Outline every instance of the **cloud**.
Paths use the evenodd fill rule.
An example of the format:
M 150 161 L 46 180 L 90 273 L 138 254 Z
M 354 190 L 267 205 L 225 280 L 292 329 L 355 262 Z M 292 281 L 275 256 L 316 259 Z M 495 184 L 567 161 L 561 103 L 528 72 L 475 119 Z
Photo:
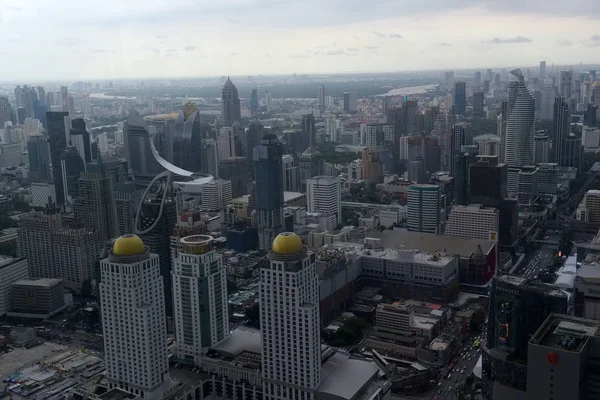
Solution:
M 560 40 L 559 42 L 558 40 L 558 45 L 561 46 L 573 46 L 574 44 L 574 43 L 568 40 Z
M 88 50 L 93 53 L 114 53 L 114 51 L 110 50 L 95 48 Z
M 19 12 L 23 10 L 21 7 L 15 6 L 7 6 L 3 8 L 5 9 L 3 10 L 8 11 L 12 11 Z
M 171 48 L 167 49 L 166 48 L 166 52 L 172 53 L 177 52 L 177 49 Z
M 310 57 L 309 55 L 303 54 L 301 55 L 291 55 L 287 56 L 290 58 L 299 59 L 305 59 Z
M 592 36 L 591 39 L 593 41 L 600 41 L 600 35 L 598 34 L 596 34 Z
M 368 50 L 375 50 L 379 49 L 379 46 L 374 46 L 370 45 L 372 46 L 365 46 L 365 49 Z
M 192 52 L 197 50 L 197 47 L 196 46 L 188 45 L 189 46 L 185 46 L 184 51 L 188 52 Z
M 401 39 L 402 37 L 402 35 L 398 33 L 394 33 L 386 34 L 381 32 L 375 31 L 373 31 L 373 35 L 374 34 L 378 37 L 382 38 Z
M 160 35 L 155 37 L 157 38 L 155 39 L 160 40 L 165 40 L 169 37 Z
M 59 46 L 71 47 L 76 45 L 80 43 L 80 41 L 73 38 L 71 38 L 65 37 L 67 38 L 62 38 L 57 40 L 55 43 Z
M 508 38 L 502 38 L 498 37 L 484 41 L 483 43 L 488 44 L 508 44 L 525 43 L 529 43 L 533 42 L 533 39 L 522 36 L 516 36 L 518 37 Z
M 233 57 L 235 56 L 238 56 L 240 54 L 236 52 L 234 52 L 229 55 Z
M 350 53 L 343 50 L 330 50 L 326 52 L 322 52 L 318 51 L 314 53 L 314 55 L 335 56 L 353 56 L 357 54 L 353 53 Z
M 445 47 L 450 47 L 453 45 L 451 44 L 446 42 L 442 42 L 441 44 L 440 42 L 440 46 Z
M 346 49 L 346 51 L 351 52 L 357 52 L 359 49 L 358 48 L 350 47 Z

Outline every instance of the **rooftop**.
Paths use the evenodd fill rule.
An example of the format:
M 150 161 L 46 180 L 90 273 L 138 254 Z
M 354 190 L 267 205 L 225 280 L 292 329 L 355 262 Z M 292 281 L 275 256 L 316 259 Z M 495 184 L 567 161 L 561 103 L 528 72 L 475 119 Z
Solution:
M 39 279 L 28 279 L 20 280 L 12 284 L 15 285 L 24 286 L 47 287 L 53 286 L 62 282 L 61 279 L 47 278 L 43 278 Z
M 484 254 L 488 254 L 494 248 L 495 242 L 490 240 L 486 240 L 438 235 L 416 232 L 411 232 L 404 230 L 396 230 L 392 231 L 386 230 L 380 236 L 382 248 L 397 249 L 402 247 L 416 249 L 429 252 L 436 251 L 442 251 L 448 254 L 457 254 L 464 257 L 469 257 L 476 252 L 478 246 L 480 246 Z
M 338 352 L 331 357 L 326 363 L 322 365 L 322 378 L 321 383 L 317 389 L 317 392 L 325 393 L 341 399 L 354 399 L 357 394 L 368 387 L 369 382 L 378 374 L 379 369 L 375 363 L 367 361 L 355 359 L 351 359 L 348 355 Z
M 261 354 L 262 350 L 261 331 L 256 329 L 241 326 L 235 329 L 229 337 L 214 347 L 213 349 L 217 351 L 227 353 L 231 355 L 238 355 L 245 351 Z
M 551 314 L 542 325 L 530 340 L 531 344 L 538 345 L 559 350 L 566 351 L 580 352 L 589 338 L 589 337 L 600 336 L 600 321 L 581 318 L 559 314 Z

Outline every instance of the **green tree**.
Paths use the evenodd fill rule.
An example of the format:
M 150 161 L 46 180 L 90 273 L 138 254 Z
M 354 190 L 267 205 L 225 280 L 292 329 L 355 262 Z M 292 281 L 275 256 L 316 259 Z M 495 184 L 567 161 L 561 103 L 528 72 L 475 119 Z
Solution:
M 478 331 L 481 329 L 482 325 L 485 320 L 485 314 L 484 312 L 480 307 L 473 312 L 470 323 L 470 329 L 474 331 Z
M 82 282 L 81 291 L 81 295 L 84 297 L 91 297 L 92 295 L 92 287 L 91 280 L 89 279 L 87 279 Z

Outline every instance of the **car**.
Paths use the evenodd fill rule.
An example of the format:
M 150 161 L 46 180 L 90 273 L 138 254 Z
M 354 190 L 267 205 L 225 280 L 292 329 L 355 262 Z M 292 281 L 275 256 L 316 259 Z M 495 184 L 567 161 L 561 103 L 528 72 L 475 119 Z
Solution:
M 441 394 L 442 393 L 442 389 L 439 389 L 437 392 L 437 394 Z
M 462 374 L 464 373 L 464 369 L 459 372 Z
M 451 379 L 451 373 L 449 373 L 446 377 L 446 379 L 449 379 L 447 380 Z
M 432 399 L 435 400 L 439 400 L 439 398 L 440 397 L 436 396 Z
M 449 386 L 448 389 L 449 392 L 453 391 L 452 390 L 452 386 Z

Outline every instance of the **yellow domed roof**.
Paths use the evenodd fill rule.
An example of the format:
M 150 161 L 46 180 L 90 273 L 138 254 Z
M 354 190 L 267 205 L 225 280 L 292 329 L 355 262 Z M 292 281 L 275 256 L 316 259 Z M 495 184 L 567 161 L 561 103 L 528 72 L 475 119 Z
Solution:
M 114 242 L 112 250 L 113 254 L 117 256 L 128 256 L 140 254 L 144 253 L 145 249 L 144 243 L 142 241 L 137 235 L 132 234 L 128 234 L 120 237 Z
M 290 255 L 300 253 L 304 247 L 301 240 L 295 233 L 289 232 L 285 232 L 278 235 L 274 240 L 272 246 L 272 251 L 277 254 L 284 255 Z

